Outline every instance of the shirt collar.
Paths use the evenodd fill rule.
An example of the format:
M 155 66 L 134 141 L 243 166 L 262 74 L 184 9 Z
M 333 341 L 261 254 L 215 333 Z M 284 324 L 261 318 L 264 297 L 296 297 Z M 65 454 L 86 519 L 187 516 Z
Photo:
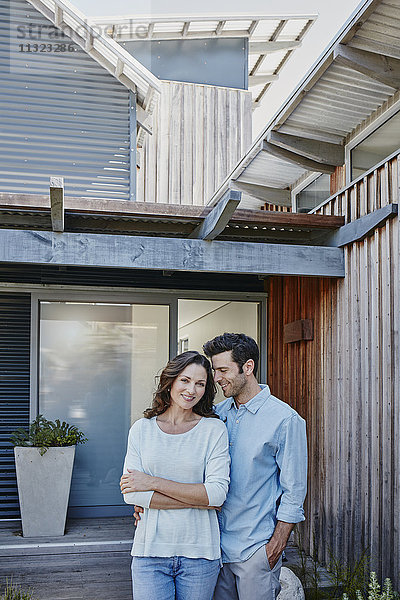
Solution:
M 259 384 L 261 389 L 259 393 L 246 403 L 241 406 L 243 406 L 252 413 L 255 414 L 258 410 L 264 403 L 271 394 L 269 386 L 264 384 Z M 237 408 L 233 397 L 231 396 L 228 410 L 233 408 Z

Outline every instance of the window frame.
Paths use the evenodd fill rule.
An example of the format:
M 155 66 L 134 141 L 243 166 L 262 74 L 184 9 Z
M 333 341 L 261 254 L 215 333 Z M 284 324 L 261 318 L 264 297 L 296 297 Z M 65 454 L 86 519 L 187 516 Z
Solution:
M 321 176 L 325 173 L 317 172 L 310 172 L 301 183 L 297 184 L 291 191 L 292 212 L 298 213 L 297 199 L 297 195 Z M 310 214 L 316 207 L 312 207 L 306 214 Z
M 376 131 L 398 112 L 400 112 L 400 98 L 391 106 L 369 124 L 345 145 L 345 163 L 346 185 L 350 185 L 354 181 L 363 175 L 353 178 L 352 175 L 351 152 L 366 139 Z M 378 162 L 365 172 L 369 171 L 392 155 L 394 152 L 390 152 L 387 156 L 383 157 Z

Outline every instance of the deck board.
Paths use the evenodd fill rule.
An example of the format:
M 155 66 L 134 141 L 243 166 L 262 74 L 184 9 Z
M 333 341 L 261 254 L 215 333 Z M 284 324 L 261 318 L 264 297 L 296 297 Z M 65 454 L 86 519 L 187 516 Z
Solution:
M 0 594 L 3 592 L 6 578 L 26 589 L 32 589 L 37 600 L 132 600 L 130 573 L 131 556 L 130 551 L 134 530 L 132 517 L 120 518 L 76 519 L 68 521 L 65 535 L 61 537 L 33 538 L 23 538 L 20 531 L 21 525 L 19 521 L 0 522 Z M 289 567 L 299 562 L 297 550 L 293 545 L 289 545 L 287 551 L 288 561 L 283 564 Z M 327 585 L 326 572 L 321 568 L 321 585 Z

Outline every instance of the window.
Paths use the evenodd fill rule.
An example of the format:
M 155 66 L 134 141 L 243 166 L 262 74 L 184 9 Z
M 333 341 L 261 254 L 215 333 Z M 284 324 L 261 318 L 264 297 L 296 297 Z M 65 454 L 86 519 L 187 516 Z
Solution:
M 398 112 L 389 119 L 361 142 L 352 149 L 350 154 L 351 174 L 351 180 L 356 179 L 372 167 L 397 150 L 400 146 L 400 112 Z
M 297 212 L 309 212 L 330 196 L 330 176 L 327 174 L 322 174 L 315 179 L 296 194 L 296 208 Z

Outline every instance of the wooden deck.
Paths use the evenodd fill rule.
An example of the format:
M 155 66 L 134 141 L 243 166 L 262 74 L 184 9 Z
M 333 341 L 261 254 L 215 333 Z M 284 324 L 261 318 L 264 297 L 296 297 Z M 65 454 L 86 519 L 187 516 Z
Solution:
M 20 531 L 21 525 L 18 521 L 0 523 L 0 593 L 2 592 L 7 578 L 26 589 L 31 588 L 39 600 L 132 600 L 130 573 L 130 552 L 133 536 L 133 519 L 129 517 L 123 518 L 111 518 L 72 520 L 68 522 L 65 536 L 54 538 L 23 538 Z
M 53 538 L 22 538 L 20 521 L 0 522 L 0 595 L 4 590 L 6 578 L 26 589 L 32 589 L 37 600 L 132 600 L 130 573 L 130 552 L 134 530 L 132 517 L 118 518 L 78 519 L 68 521 L 65 536 Z M 290 567 L 300 562 L 296 546 L 289 545 L 286 554 L 288 560 L 283 565 Z M 321 584 L 327 586 L 326 572 L 321 569 Z

